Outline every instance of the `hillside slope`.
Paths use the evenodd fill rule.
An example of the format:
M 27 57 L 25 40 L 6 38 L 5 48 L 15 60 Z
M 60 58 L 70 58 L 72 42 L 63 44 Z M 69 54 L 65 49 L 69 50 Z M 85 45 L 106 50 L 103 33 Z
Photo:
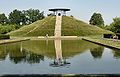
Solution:
M 55 16 L 50 17 L 52 16 L 48 17 L 42 20 L 39 20 L 29 25 L 24 26 L 17 30 L 13 31 L 7 34 L 10 34 L 12 36 L 45 36 L 46 34 L 50 34 L 48 35 L 53 36 L 54 34 L 55 25 L 54 27 L 55 23 Z
M 82 21 L 76 19 L 72 17 L 64 16 L 62 20 L 62 35 L 67 35 L 76 36 L 74 35 L 79 36 L 93 35 L 98 35 L 106 33 L 106 34 L 113 33 L 111 31 L 105 30 L 100 28 L 96 26 L 90 25 Z
M 96 26 L 90 25 L 82 21 L 78 20 L 77 20 L 74 18 L 66 16 L 63 16 L 62 21 L 62 30 L 61 28 L 62 32 L 61 31 L 63 37 L 64 36 L 79 36 L 94 35 L 98 35 L 106 33 L 107 34 L 112 33 L 112 32 L 102 29 Z M 24 26 L 21 28 L 15 31 L 13 31 L 7 34 L 10 34 L 12 36 L 45 36 L 47 34 L 50 36 L 54 36 L 55 22 L 56 19 L 55 16 L 48 16 L 50 17 L 46 17 L 45 19 L 37 21 L 29 25 Z

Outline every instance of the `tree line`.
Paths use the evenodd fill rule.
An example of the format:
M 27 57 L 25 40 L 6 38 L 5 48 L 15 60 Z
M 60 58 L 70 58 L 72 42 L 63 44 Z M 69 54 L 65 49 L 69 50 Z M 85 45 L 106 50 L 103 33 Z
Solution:
M 104 24 L 104 21 L 102 15 L 99 13 L 93 13 L 93 14 L 90 19 L 89 22 L 89 24 L 100 27 L 104 29 L 109 30 L 115 33 L 120 33 L 120 17 L 117 17 L 113 18 L 113 22 L 111 24 L 107 25 Z
M 20 10 L 15 9 L 14 11 L 13 9 L 13 11 L 9 13 L 8 17 L 3 13 L 4 14 L 0 14 L 0 24 L 4 25 L 5 24 L 12 24 L 21 25 L 25 25 L 30 24 L 38 20 L 40 20 L 44 18 L 45 16 L 44 17 L 44 12 L 42 11 L 41 13 L 40 10 L 36 9 L 32 9 L 20 11 Z

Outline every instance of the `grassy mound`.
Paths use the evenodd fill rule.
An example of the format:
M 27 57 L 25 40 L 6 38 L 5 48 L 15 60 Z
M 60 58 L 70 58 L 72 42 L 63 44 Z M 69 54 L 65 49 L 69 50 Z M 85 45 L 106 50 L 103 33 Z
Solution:
M 62 30 L 61 28 L 62 32 L 62 36 L 83 36 L 92 35 L 96 35 L 105 34 L 103 33 L 107 34 L 112 33 L 112 32 L 102 29 L 96 26 L 90 25 L 86 23 L 82 22 L 84 21 L 77 20 L 74 18 L 66 16 L 63 16 L 62 21 Z M 7 34 L 10 34 L 12 36 L 45 36 L 47 34 L 50 36 L 54 36 L 55 22 L 56 19 L 55 16 L 48 16 L 50 17 L 46 17 L 45 19 L 37 21 L 29 25 L 23 27 L 15 31 L 13 31 Z
M 37 21 L 29 25 L 24 26 L 21 28 L 15 31 L 13 31 L 7 34 L 10 34 L 12 36 L 45 36 L 47 34 L 51 36 L 55 35 L 54 34 L 55 25 L 54 27 L 55 23 L 55 16 L 50 17 L 52 16 L 48 17 L 42 20 Z
M 100 35 L 105 33 L 106 34 L 113 33 L 111 31 L 105 30 L 100 28 L 96 26 L 90 25 L 82 21 L 76 19 L 72 17 L 64 16 L 62 19 L 62 35 L 76 36 L 80 36 L 93 35 Z

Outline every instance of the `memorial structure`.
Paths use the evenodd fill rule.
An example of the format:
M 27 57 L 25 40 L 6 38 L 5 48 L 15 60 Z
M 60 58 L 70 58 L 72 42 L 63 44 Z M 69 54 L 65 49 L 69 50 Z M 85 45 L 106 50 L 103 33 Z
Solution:
M 60 15 L 65 16 L 66 16 L 66 12 L 69 11 L 70 11 L 70 9 L 60 8 L 55 8 L 53 9 L 49 9 L 49 11 L 52 11 L 54 15 L 62 16 Z

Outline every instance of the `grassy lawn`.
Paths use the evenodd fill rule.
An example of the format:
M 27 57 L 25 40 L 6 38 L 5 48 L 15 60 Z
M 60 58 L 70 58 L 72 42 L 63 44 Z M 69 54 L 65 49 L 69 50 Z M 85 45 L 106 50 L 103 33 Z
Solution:
M 62 22 L 62 35 L 75 36 L 75 35 L 78 36 L 82 36 L 95 35 L 109 34 L 113 33 L 112 32 L 107 30 L 102 29 L 96 26 L 90 25 L 80 20 L 78 20 L 72 17 L 64 16 L 63 15 Z
M 84 37 L 84 39 L 97 43 L 102 44 L 108 46 L 110 46 L 114 48 L 120 49 L 120 40 L 112 39 L 99 38 L 96 38 Z

